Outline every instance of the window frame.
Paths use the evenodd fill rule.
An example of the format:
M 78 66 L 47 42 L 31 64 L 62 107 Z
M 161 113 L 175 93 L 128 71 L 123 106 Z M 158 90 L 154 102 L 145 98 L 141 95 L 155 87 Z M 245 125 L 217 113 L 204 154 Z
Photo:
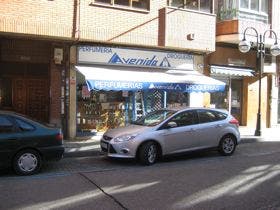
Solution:
M 169 128 L 168 126 L 167 126 L 169 122 L 174 122 L 178 125 L 177 126 L 173 128 L 178 128 L 182 127 L 191 126 L 199 124 L 199 120 L 198 115 L 196 110 L 185 110 L 187 111 L 180 112 L 173 116 L 163 125 L 159 128 L 159 130 Z M 186 113 L 192 113 L 193 117 L 193 121 L 192 124 L 184 125 L 179 125 L 174 119 L 185 114 Z
M 34 131 L 36 128 L 30 123 L 22 119 L 15 117 L 14 116 L 14 120 L 16 124 L 19 131 L 20 132 L 27 132 Z M 22 122 L 30 126 L 32 129 L 23 129 L 20 124 L 20 122 Z
M 225 120 L 228 116 L 226 113 L 221 112 L 213 110 L 209 110 L 199 109 L 198 111 L 197 109 L 198 121 L 199 119 L 199 124 L 211 123 Z M 215 117 L 213 121 L 202 122 L 200 117 L 200 113 L 203 113 L 201 112 L 206 112 L 204 113 L 208 112 L 212 113 Z M 220 114 L 224 116 L 224 118 L 222 118 L 218 115 Z
M 99 2 L 102 0 L 94 0 L 89 4 L 92 5 L 96 5 L 100 6 L 109 7 L 120 9 L 130 10 L 137 11 L 150 11 L 150 0 L 145 0 L 147 1 L 147 5 L 146 8 L 134 7 L 133 4 L 133 0 L 128 0 L 129 5 L 127 6 L 128 5 L 115 4 L 115 0 L 110 0 L 110 3 L 104 2 Z
M 243 0 L 240 0 L 239 3 L 239 10 L 242 11 L 253 14 L 259 15 L 268 16 L 269 11 L 265 12 L 262 11 L 262 1 L 267 1 L 265 0 L 258 0 L 258 11 L 256 10 L 251 9 L 251 4 L 252 0 L 248 0 L 248 8 L 241 7 L 241 1 Z M 267 6 L 267 10 L 269 10 L 268 6 L 270 5 L 268 5 Z M 268 4 L 268 1 L 267 3 Z
M 188 8 L 186 7 L 187 3 L 187 0 L 181 0 L 183 3 L 183 7 L 179 7 L 173 6 L 171 5 L 173 0 L 168 0 L 167 4 L 168 6 L 177 8 L 190 10 L 195 11 L 203 12 L 206 13 L 210 13 L 211 15 L 212 11 L 213 0 L 210 0 L 210 3 L 209 12 L 201 10 L 201 0 L 197 0 L 198 4 L 197 9 Z

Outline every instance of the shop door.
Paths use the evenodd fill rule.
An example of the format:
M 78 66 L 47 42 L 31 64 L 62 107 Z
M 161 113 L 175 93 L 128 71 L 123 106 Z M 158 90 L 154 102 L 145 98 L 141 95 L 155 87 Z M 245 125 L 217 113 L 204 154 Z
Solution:
M 231 114 L 240 122 L 241 122 L 242 108 L 242 80 L 234 79 L 232 79 L 231 82 Z
M 46 79 L 36 79 L 31 78 L 27 79 L 14 79 L 13 82 L 13 107 L 15 111 L 29 116 L 33 118 L 44 122 L 48 122 L 49 101 L 48 92 L 48 83 Z

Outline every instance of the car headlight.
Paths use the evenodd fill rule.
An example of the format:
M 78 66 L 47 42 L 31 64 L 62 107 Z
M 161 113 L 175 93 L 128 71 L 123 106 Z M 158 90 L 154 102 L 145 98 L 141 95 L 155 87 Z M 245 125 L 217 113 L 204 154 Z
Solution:
M 129 134 L 121 136 L 118 137 L 113 139 L 113 141 L 119 143 L 120 142 L 129 141 L 135 138 L 138 134 Z

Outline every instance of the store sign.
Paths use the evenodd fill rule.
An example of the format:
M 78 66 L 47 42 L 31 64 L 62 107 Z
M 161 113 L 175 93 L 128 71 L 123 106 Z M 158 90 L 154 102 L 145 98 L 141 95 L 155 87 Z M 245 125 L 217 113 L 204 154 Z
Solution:
M 174 83 L 167 83 L 147 82 L 143 82 L 125 81 L 121 81 L 91 80 L 87 80 L 87 84 L 90 90 L 104 90 L 108 91 L 110 90 L 121 91 L 119 90 L 126 91 L 148 90 L 150 89 L 157 90 L 173 91 L 182 92 L 211 92 L 224 91 L 225 87 L 224 85 L 216 85 L 200 84 L 196 84 Z
M 185 53 L 168 52 L 154 51 L 146 51 L 137 49 L 119 48 L 115 48 L 95 46 L 79 46 L 78 49 L 78 60 L 79 64 L 100 64 L 130 66 L 144 67 L 167 68 L 192 69 L 194 66 L 194 62 L 193 55 Z

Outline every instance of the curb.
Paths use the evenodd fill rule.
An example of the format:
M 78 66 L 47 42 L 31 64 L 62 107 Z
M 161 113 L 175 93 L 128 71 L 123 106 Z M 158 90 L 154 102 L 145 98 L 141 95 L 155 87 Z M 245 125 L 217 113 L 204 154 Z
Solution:
M 85 142 L 70 142 L 66 143 L 64 156 L 65 158 L 76 157 L 90 157 L 94 156 L 98 157 L 99 156 L 103 156 L 104 154 L 101 150 L 99 146 L 99 141 L 97 140 L 93 140 L 95 141 Z M 245 137 L 241 137 L 241 141 L 240 144 L 253 143 L 260 142 L 264 142 L 266 138 L 262 137 L 248 136 L 243 136 Z M 90 146 L 94 146 L 94 148 L 86 149 L 86 147 L 92 147 Z

